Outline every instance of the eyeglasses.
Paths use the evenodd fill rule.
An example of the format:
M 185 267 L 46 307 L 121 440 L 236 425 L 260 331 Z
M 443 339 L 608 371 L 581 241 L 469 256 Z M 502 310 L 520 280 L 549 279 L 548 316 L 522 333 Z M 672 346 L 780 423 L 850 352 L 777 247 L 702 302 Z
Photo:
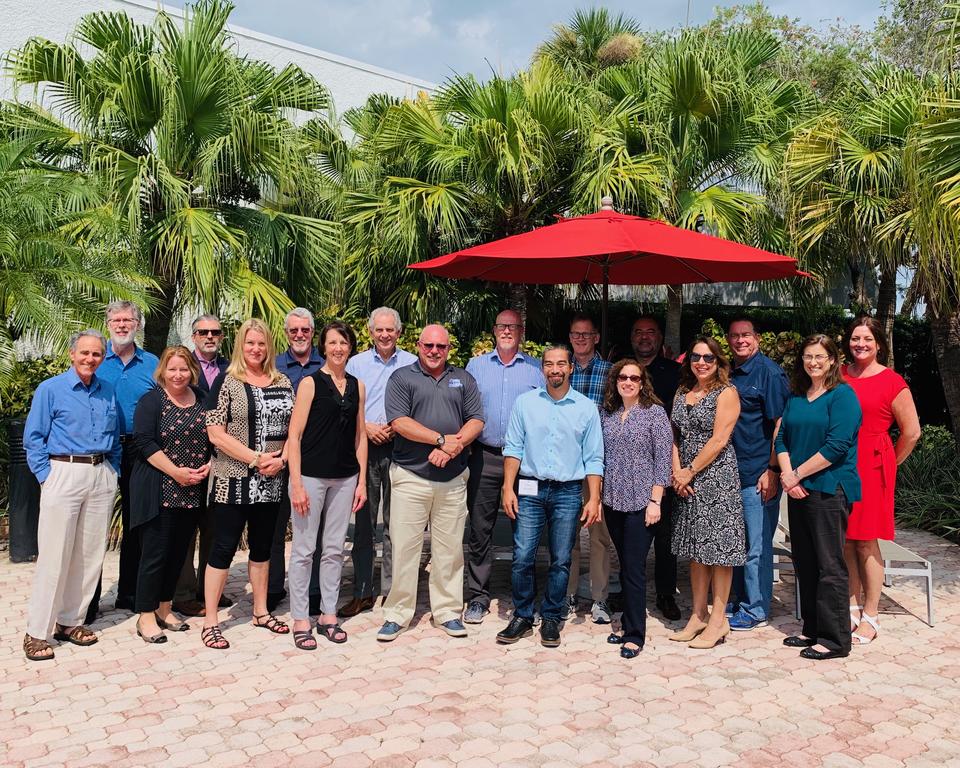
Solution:
M 580 340 L 585 340 L 593 337 L 597 335 L 597 331 L 585 332 L 574 332 L 570 331 L 569 335 L 571 339 Z
M 493 327 L 495 332 L 503 332 L 508 330 L 513 331 L 519 331 L 524 328 L 523 324 L 496 323 Z
M 637 384 L 642 381 L 642 377 L 638 375 L 633 375 L 617 374 L 617 381 L 622 383 L 629 381 L 632 383 Z
M 449 349 L 450 345 L 446 343 L 435 343 L 419 342 L 420 346 L 426 350 L 430 350 L 445 351 Z
M 220 337 L 224 332 L 220 329 L 198 329 L 194 331 L 194 335 L 205 336 Z
M 286 333 L 291 336 L 304 335 L 313 335 L 314 329 L 307 327 L 303 327 L 301 328 L 286 328 Z
M 830 356 L 821 354 L 815 355 L 804 354 L 802 357 L 803 362 L 814 362 L 821 363 L 831 358 Z
M 714 363 L 717 359 L 716 355 L 708 353 L 706 354 L 694 353 L 690 353 L 689 358 L 694 363 L 702 361 L 708 364 Z
M 133 318 L 111 318 L 108 322 L 109 325 L 132 325 L 137 323 L 137 320 Z

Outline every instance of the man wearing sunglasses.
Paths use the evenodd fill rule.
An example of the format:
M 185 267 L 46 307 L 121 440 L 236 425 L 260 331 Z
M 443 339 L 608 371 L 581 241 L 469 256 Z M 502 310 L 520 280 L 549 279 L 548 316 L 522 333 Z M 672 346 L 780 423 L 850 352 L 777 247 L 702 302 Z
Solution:
M 197 534 L 191 536 L 185 560 L 174 595 L 173 610 L 185 616 L 201 616 L 205 615 L 204 598 L 204 578 L 207 559 L 212 541 L 212 525 L 205 507 L 198 520 L 199 542 L 199 561 L 195 570 L 194 559 L 197 547 Z M 229 361 L 219 352 L 223 341 L 223 331 L 219 318 L 211 314 L 202 314 L 193 321 L 191 338 L 194 346 L 194 356 L 200 368 L 198 387 L 208 394 L 217 377 L 227 368 Z M 222 608 L 231 606 L 234 602 L 224 594 L 219 603 Z
M 425 526 L 429 523 L 431 534 L 431 560 L 429 588 L 433 624 L 453 638 L 468 635 L 460 617 L 463 610 L 463 534 L 465 525 L 469 451 L 464 450 L 481 434 L 484 424 L 482 399 L 474 377 L 465 370 L 448 364 L 450 337 L 444 326 L 436 324 L 425 326 L 418 341 L 418 361 L 394 371 L 387 384 L 385 399 L 385 418 L 394 432 L 393 463 L 390 470 L 391 494 L 390 534 L 393 550 L 391 589 L 383 605 L 384 622 L 376 640 L 389 643 L 407 628 L 414 615 Z
M 658 319 L 647 314 L 636 319 L 631 330 L 631 345 L 635 359 L 646 369 L 651 378 L 655 392 L 669 415 L 679 383 L 680 364 L 667 358 L 663 353 L 663 332 Z M 681 613 L 675 599 L 677 580 L 677 559 L 671 552 L 672 518 L 674 494 L 669 490 L 664 493 L 661 505 L 661 520 L 650 528 L 654 537 L 656 605 L 666 619 L 674 621 L 681 619 Z
M 469 461 L 468 502 L 470 525 L 467 547 L 467 573 L 468 605 L 463 618 L 465 623 L 480 624 L 490 609 L 489 581 L 492 569 L 492 538 L 500 505 L 503 480 L 503 457 L 502 452 L 507 425 L 514 402 L 521 393 L 543 387 L 545 383 L 538 359 L 523 354 L 520 349 L 525 329 L 519 314 L 513 310 L 504 310 L 497 315 L 493 328 L 495 348 L 492 352 L 476 356 L 468 362 L 466 370 L 474 376 L 480 389 L 485 417 L 483 432 L 473 446 Z

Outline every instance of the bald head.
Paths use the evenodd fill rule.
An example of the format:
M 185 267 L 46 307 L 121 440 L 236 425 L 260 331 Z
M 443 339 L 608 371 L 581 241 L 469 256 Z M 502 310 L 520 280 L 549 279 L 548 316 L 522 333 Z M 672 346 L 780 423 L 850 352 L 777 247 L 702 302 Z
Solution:
M 440 324 L 431 324 L 424 327 L 420 335 L 418 343 L 418 354 L 421 367 L 435 377 L 439 377 L 445 370 L 450 347 L 449 332 Z
M 523 340 L 524 328 L 521 317 L 515 310 L 507 309 L 498 314 L 493 327 L 493 334 L 497 351 L 504 362 L 508 363 L 516 355 Z

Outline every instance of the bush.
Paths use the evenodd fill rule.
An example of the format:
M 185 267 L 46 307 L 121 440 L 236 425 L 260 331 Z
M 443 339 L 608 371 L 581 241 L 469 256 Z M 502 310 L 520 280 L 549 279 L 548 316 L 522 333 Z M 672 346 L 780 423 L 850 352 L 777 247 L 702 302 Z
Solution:
M 919 528 L 960 542 L 960 449 L 950 432 L 942 426 L 924 426 L 922 436 L 911 456 L 899 467 L 896 492 L 896 520 L 899 525 Z

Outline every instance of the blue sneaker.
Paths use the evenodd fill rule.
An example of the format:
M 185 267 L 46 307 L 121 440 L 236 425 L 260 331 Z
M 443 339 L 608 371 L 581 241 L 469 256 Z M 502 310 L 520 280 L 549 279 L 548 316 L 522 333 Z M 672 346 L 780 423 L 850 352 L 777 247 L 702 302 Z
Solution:
M 452 637 L 467 637 L 468 635 L 466 628 L 460 619 L 453 619 L 438 625 L 446 634 Z
M 388 621 L 380 629 L 376 637 L 377 640 L 383 642 L 389 642 L 394 640 L 405 628 L 394 622 Z
M 769 625 L 766 619 L 761 620 L 755 619 L 742 611 L 739 611 L 729 619 L 729 625 L 731 630 L 736 631 L 748 631 L 757 628 Z

